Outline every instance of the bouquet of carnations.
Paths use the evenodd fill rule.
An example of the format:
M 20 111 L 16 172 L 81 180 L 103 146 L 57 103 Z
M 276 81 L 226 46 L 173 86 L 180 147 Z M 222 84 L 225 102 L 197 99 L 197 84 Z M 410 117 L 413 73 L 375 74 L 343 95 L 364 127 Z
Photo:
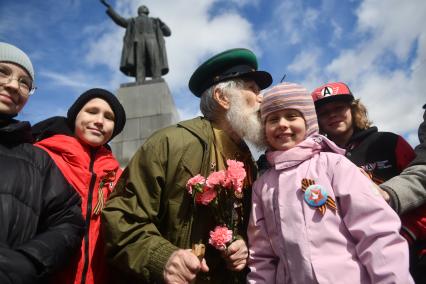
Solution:
M 237 233 L 237 229 L 240 224 L 242 216 L 242 204 L 244 180 L 246 176 L 246 172 L 243 163 L 235 160 L 226 160 L 227 169 L 210 173 L 210 175 L 206 178 L 200 175 L 195 176 L 188 180 L 186 187 L 189 193 L 193 198 L 196 206 L 209 206 L 215 219 L 216 225 L 210 232 L 209 244 L 220 250 L 225 250 L 230 243 L 236 238 Z

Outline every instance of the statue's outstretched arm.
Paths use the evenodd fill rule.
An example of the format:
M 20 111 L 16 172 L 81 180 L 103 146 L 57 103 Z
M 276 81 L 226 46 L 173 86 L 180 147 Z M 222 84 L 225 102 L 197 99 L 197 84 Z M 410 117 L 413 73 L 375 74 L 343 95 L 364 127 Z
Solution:
M 127 19 L 118 14 L 109 4 L 106 12 L 109 17 L 118 25 L 124 28 L 126 28 L 128 25 L 130 20 Z M 102 0 L 100 1 L 104 3 L 105 0 Z
M 108 8 L 110 7 L 110 3 L 109 5 L 105 0 L 100 0 L 100 2 Z

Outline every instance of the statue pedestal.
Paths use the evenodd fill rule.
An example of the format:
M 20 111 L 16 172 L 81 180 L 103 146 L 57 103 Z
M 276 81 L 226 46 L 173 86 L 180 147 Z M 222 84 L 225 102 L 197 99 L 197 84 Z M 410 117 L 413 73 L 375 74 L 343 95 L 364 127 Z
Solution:
M 127 121 L 125 127 L 122 132 L 113 139 L 110 145 L 113 152 L 122 167 L 125 167 L 134 154 L 147 138 L 155 131 L 161 128 L 174 124 L 179 121 L 179 116 L 167 84 L 162 78 L 161 80 L 149 81 L 143 84 L 129 83 L 121 85 L 116 94 L 118 99 L 122 104 L 126 112 Z

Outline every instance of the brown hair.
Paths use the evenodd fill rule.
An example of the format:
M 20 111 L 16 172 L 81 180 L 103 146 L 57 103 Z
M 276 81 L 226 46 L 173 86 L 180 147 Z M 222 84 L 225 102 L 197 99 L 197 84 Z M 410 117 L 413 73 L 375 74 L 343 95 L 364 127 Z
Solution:
M 350 104 L 351 111 L 354 130 L 364 130 L 370 127 L 371 127 L 372 123 L 373 122 L 368 119 L 368 114 L 367 109 L 364 104 L 360 102 L 360 99 L 354 99 Z

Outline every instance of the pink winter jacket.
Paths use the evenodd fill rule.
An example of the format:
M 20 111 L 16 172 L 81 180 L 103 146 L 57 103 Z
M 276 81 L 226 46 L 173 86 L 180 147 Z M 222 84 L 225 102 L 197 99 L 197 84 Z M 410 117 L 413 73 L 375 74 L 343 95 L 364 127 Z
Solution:
M 248 276 L 249 283 L 385 283 L 413 283 L 408 267 L 409 260 L 407 243 L 399 234 L 401 224 L 397 215 L 386 203 L 367 177 L 365 177 L 355 165 L 342 155 L 343 151 L 324 136 L 316 135 L 307 139 L 288 151 L 268 152 L 267 157 L 272 167 L 255 182 L 253 189 L 253 206 L 248 230 L 249 250 L 249 266 L 251 270 Z M 315 184 L 322 185 L 337 203 L 337 213 L 327 207 L 324 217 L 315 207 L 310 207 L 304 199 L 304 194 L 301 189 L 301 182 L 303 178 L 314 180 Z

